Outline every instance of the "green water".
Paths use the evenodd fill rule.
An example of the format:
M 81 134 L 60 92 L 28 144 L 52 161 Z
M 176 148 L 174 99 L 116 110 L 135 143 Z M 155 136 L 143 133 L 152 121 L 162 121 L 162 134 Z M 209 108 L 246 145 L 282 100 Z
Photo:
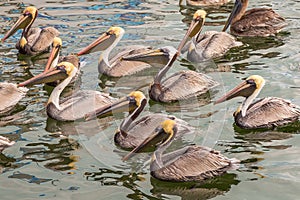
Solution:
M 261 132 L 245 132 L 234 126 L 232 114 L 243 99 L 237 99 L 215 106 L 209 103 L 210 99 L 196 99 L 172 105 L 149 102 L 143 114 L 155 112 L 169 113 L 187 121 L 196 128 L 196 132 L 171 145 L 173 150 L 191 143 L 213 147 L 229 157 L 234 157 L 242 161 L 241 168 L 203 184 L 193 183 L 176 184 L 158 181 L 152 178 L 149 173 L 149 154 L 141 154 L 126 162 L 120 160 L 127 152 L 114 145 L 113 135 L 119 124 L 127 113 L 87 122 L 61 123 L 48 118 L 45 112 L 45 106 L 51 88 L 40 86 L 31 87 L 26 97 L 20 103 L 9 121 L 4 121 L 0 130 L 0 134 L 16 141 L 15 145 L 3 151 L 0 155 L 0 165 L 3 172 L 0 179 L 0 189 L 1 199 L 31 199 L 35 198 L 62 199 L 180 199 L 298 199 L 300 183 L 300 138 L 298 129 Z M 63 42 L 62 55 L 78 51 L 94 40 L 112 25 L 122 26 L 126 32 L 115 52 L 128 45 L 142 44 L 157 47 L 169 45 L 176 47 L 184 35 L 193 14 L 197 8 L 178 5 L 178 1 L 53 1 L 25 1 L 21 3 L 17 1 L 0 1 L 0 37 L 2 37 L 26 6 L 33 5 L 39 8 L 39 15 L 33 26 L 54 26 L 60 31 Z M 184 60 L 184 56 L 177 61 L 168 74 L 187 68 L 207 73 L 220 83 L 220 86 L 210 93 L 212 100 L 216 99 L 235 86 L 244 78 L 257 73 L 266 79 L 266 84 L 259 97 L 274 96 L 290 99 L 293 103 L 300 105 L 300 62 L 299 45 L 300 41 L 299 26 L 299 2 L 290 0 L 282 1 L 251 0 L 249 7 L 271 7 L 286 19 L 289 25 L 277 37 L 263 38 L 239 38 L 245 45 L 232 51 L 215 62 L 193 65 Z M 121 97 L 133 90 L 140 89 L 146 93 L 155 71 L 149 71 L 142 75 L 113 79 L 97 75 L 98 53 L 80 58 L 87 64 L 82 68 L 81 89 L 89 89 L 107 92 L 116 97 Z M 18 60 L 17 51 L 14 46 L 21 34 L 19 33 L 9 39 L 0 47 L 0 81 L 20 82 L 42 71 L 47 60 Z M 232 3 L 225 6 L 206 9 L 208 13 L 207 20 L 204 30 L 220 30 L 233 5 Z

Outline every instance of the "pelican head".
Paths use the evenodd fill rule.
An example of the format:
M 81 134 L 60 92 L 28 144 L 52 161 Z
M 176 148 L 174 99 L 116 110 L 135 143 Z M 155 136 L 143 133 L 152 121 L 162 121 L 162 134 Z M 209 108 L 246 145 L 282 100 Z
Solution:
M 242 116 L 244 117 L 248 108 L 250 105 L 260 92 L 263 87 L 265 83 L 265 82 L 264 78 L 258 75 L 253 75 L 249 77 L 244 81 L 237 86 L 215 102 L 215 104 L 217 104 L 231 99 L 236 97 L 241 96 L 246 98 L 241 107 Z M 240 107 L 239 109 L 236 113 L 240 112 Z
M 96 117 L 101 117 L 105 116 L 109 114 L 122 112 L 127 111 L 131 111 L 141 107 L 143 109 L 147 101 L 146 97 L 145 96 L 142 92 L 138 91 L 134 91 L 127 95 L 126 97 L 122 98 L 115 102 L 109 105 L 104 106 L 101 108 L 97 110 L 92 112 L 85 115 L 85 118 L 87 121 L 92 119 Z
M 136 147 L 121 160 L 125 161 L 129 159 L 136 153 L 142 152 L 148 147 L 159 143 L 159 148 L 166 146 L 171 142 L 175 135 L 177 131 L 177 128 L 176 123 L 174 120 L 168 119 L 164 121 L 163 121 L 148 138 L 145 139 L 141 144 Z
M 185 35 L 178 47 L 178 52 L 181 52 L 181 50 L 184 46 L 188 39 L 188 38 L 192 38 L 194 36 L 198 33 L 200 33 L 204 24 L 206 15 L 207 15 L 206 11 L 202 10 L 198 10 L 194 13 L 193 18 L 193 19 L 188 30 Z
M 6 34 L 2 39 L 2 43 L 3 42 L 17 31 L 17 30 L 22 29 L 26 29 L 28 30 L 34 21 L 38 14 L 38 12 L 36 8 L 32 6 L 28 6 L 30 7 L 26 7 L 22 14 L 17 21 Z
M 154 63 L 166 65 L 173 55 L 177 53 L 177 51 L 174 47 L 170 46 L 167 46 L 156 49 L 153 49 L 141 52 L 137 54 L 134 54 L 122 57 L 123 60 L 139 61 L 149 63 L 147 64 L 152 64 Z
M 44 83 L 55 82 L 53 81 L 61 80 L 59 81 L 66 79 L 66 78 L 74 76 L 75 73 L 76 75 L 77 69 L 72 63 L 66 62 L 61 62 L 54 68 L 52 68 L 40 74 L 35 76 L 30 79 L 19 84 L 17 85 L 20 87 L 34 85 Z
M 119 27 L 110 27 L 109 29 L 93 42 L 78 53 L 77 54 L 78 56 L 95 52 L 99 51 L 103 51 L 110 47 L 111 48 L 112 48 L 117 44 L 124 34 L 125 32 L 123 28 Z
M 48 59 L 46 66 L 44 70 L 45 71 L 49 70 L 51 68 L 55 67 L 57 65 L 59 56 L 59 52 L 62 46 L 62 41 L 59 37 L 55 37 L 53 40 L 52 46 L 52 50 Z
M 235 3 L 235 4 L 230 15 L 229 16 L 224 26 L 222 31 L 226 31 L 230 25 L 234 23 L 241 18 L 244 14 L 248 5 L 248 0 L 236 0 Z

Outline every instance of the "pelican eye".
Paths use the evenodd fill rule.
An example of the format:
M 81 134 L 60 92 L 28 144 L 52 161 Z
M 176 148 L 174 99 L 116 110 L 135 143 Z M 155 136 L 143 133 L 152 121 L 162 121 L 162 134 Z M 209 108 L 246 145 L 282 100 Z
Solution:
M 107 31 L 106 34 L 109 35 L 113 35 L 113 32 L 111 31 Z
M 131 96 L 128 96 L 127 99 L 128 100 L 130 104 L 136 104 L 136 100 L 135 97 Z
M 247 84 L 249 84 L 253 86 L 256 86 L 256 84 L 254 80 L 252 79 L 248 79 L 250 80 L 246 80 Z
M 33 15 L 29 12 L 27 11 L 22 15 L 27 16 L 31 16 Z
M 66 72 L 66 66 L 62 65 L 58 66 L 57 65 L 56 69 L 61 71 Z

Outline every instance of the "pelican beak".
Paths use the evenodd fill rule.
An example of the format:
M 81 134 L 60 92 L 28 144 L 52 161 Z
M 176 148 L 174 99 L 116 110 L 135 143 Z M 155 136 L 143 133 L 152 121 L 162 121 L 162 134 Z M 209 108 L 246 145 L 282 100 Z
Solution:
M 38 75 L 33 77 L 30 79 L 19 84 L 18 83 L 18 87 L 21 87 L 34 85 L 38 84 L 45 83 L 53 82 L 58 80 L 62 80 L 68 77 L 67 73 L 64 67 L 60 66 L 56 66 L 58 67 L 50 69 Z
M 129 96 L 127 96 L 125 97 L 118 100 L 118 101 L 113 103 L 109 105 L 106 105 L 96 110 L 86 114 L 85 116 L 85 120 L 88 121 L 93 119 L 97 117 L 103 117 L 109 115 L 110 115 L 113 113 L 118 113 L 122 112 L 131 111 L 136 108 L 136 101 L 133 97 Z
M 16 32 L 17 30 L 22 29 L 23 29 L 29 25 L 32 20 L 32 18 L 29 14 L 28 16 L 25 12 L 25 14 L 22 14 L 17 21 L 6 34 L 2 39 L 2 43 L 8 38 Z
M 197 19 L 193 19 L 188 30 L 185 35 L 178 47 L 178 52 L 181 52 L 181 50 L 184 46 L 188 40 L 188 38 L 191 38 L 201 31 L 204 24 L 204 18 L 200 17 L 195 18 Z
M 123 157 L 122 161 L 125 161 L 129 159 L 134 156 L 135 153 L 143 152 L 146 149 L 151 146 L 156 145 L 159 143 L 164 143 L 164 141 L 171 137 L 168 133 L 167 135 L 163 128 L 159 127 L 161 128 L 158 128 L 147 138 L 139 145 L 135 147 L 132 151 L 125 156 Z
M 233 19 L 235 18 L 235 16 L 239 14 L 242 8 L 242 2 L 237 0 L 235 2 L 235 4 L 232 11 L 225 24 L 222 30 L 222 31 L 226 31 L 231 24 Z
M 108 48 L 116 38 L 117 37 L 113 34 L 108 33 L 110 32 L 106 32 L 102 34 L 102 35 L 89 45 L 83 49 L 78 53 L 76 54 L 79 56 L 86 54 L 93 53 L 93 52 L 102 51 Z
M 165 64 L 168 62 L 169 58 L 169 53 L 160 48 L 158 49 L 153 49 L 141 52 L 136 54 L 132 54 L 127 56 L 122 57 L 123 60 L 135 61 L 139 61 L 149 63 L 154 63 Z
M 58 59 L 59 53 L 61 46 L 56 46 L 54 47 L 53 47 L 49 57 L 47 63 L 45 67 L 44 72 L 48 71 L 51 67 L 51 66 L 55 59 Z
M 250 95 L 254 93 L 254 92 L 257 88 L 256 89 L 256 84 L 254 82 L 250 82 L 246 80 L 247 81 L 244 81 L 240 84 L 234 88 L 222 97 L 214 102 L 214 104 L 222 103 L 223 102 L 239 96 L 245 97 L 249 97 Z

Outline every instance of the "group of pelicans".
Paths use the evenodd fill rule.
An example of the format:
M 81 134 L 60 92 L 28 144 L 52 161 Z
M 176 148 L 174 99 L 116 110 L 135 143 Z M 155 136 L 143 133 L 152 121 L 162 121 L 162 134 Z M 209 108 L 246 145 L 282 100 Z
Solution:
M 222 31 L 211 31 L 200 33 L 205 21 L 206 13 L 203 9 L 196 11 L 188 30 L 177 49 L 171 46 L 163 47 L 156 49 L 139 45 L 128 47 L 110 59 L 110 53 L 124 35 L 124 30 L 120 27 L 111 27 L 92 43 L 78 53 L 62 57 L 58 56 L 62 45 L 62 40 L 58 37 L 59 31 L 52 27 L 42 28 L 31 28 L 38 14 L 37 8 L 31 6 L 27 7 L 13 26 L 2 39 L 2 43 L 19 29 L 23 29 L 22 35 L 16 46 L 20 53 L 32 56 L 38 55 L 51 50 L 46 66 L 43 72 L 17 85 L 12 83 L 2 82 L 0 86 L 1 104 L 0 114 L 9 112 L 26 93 L 29 86 L 43 83 L 50 84 L 55 87 L 50 96 L 46 108 L 47 116 L 59 121 L 91 120 L 97 117 L 104 117 L 114 112 L 120 112 L 129 111 L 129 115 L 121 123 L 115 135 L 114 140 L 117 145 L 127 150 L 132 150 L 123 160 L 129 159 L 136 153 L 141 152 L 150 146 L 156 146 L 150 168 L 152 176 L 162 180 L 175 181 L 201 181 L 224 173 L 228 170 L 237 168 L 239 162 L 235 159 L 229 159 L 213 149 L 196 145 L 188 146 L 170 153 L 162 154 L 175 139 L 193 130 L 187 122 L 170 115 L 156 113 L 147 115 L 137 119 L 147 104 L 147 97 L 140 91 L 133 91 L 124 98 L 116 99 L 104 93 L 90 90 L 80 90 L 65 98 L 60 98 L 61 94 L 65 88 L 75 82 L 80 73 L 80 64 L 78 56 L 102 51 L 98 64 L 99 73 L 112 77 L 128 76 L 149 68 L 164 65 L 159 71 L 149 89 L 149 97 L 156 101 L 168 103 L 194 97 L 207 92 L 219 84 L 206 74 L 188 70 L 179 71 L 164 79 L 166 74 L 181 53 L 187 52 L 187 59 L 192 62 L 198 62 L 219 57 L 223 55 L 231 48 L 243 45 L 233 36 L 246 36 L 250 37 L 261 36 L 265 37 L 276 34 L 286 25 L 285 20 L 269 8 L 256 8 L 246 11 L 248 0 L 236 0 L 234 7 Z M 269 97 L 253 102 L 265 84 L 265 80 L 260 75 L 253 75 L 213 103 L 217 104 L 239 96 L 246 98 L 234 114 L 235 124 L 243 129 L 272 128 L 300 120 L 300 108 L 288 101 L 277 97 Z M 3 148 L 14 143 L 1 136 L 0 143 Z M 231 35 L 225 32 L 230 25 Z M 197 1 L 189 0 L 193 3 Z

